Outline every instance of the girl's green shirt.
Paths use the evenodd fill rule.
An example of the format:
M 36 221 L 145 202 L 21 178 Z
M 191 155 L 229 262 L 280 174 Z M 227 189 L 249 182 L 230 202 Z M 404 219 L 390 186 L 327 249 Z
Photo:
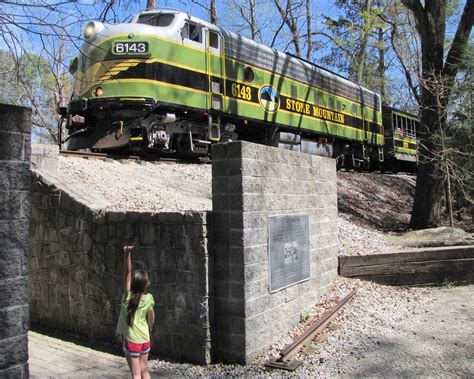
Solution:
M 154 300 L 152 294 L 148 293 L 141 299 L 132 321 L 132 325 L 128 327 L 127 320 L 127 310 L 129 302 L 134 295 L 132 292 L 129 292 L 125 300 L 122 300 L 120 313 L 116 331 L 117 334 L 121 335 L 129 341 L 135 343 L 144 343 L 150 341 L 149 329 L 146 317 L 147 313 L 154 305 Z

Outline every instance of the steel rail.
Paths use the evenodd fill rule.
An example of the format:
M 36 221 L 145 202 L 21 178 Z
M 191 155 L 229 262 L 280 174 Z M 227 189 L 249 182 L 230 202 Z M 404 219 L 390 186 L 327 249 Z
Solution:
M 266 366 L 274 368 L 279 368 L 294 371 L 301 363 L 290 360 L 300 351 L 301 346 L 314 339 L 315 335 L 323 329 L 328 324 L 338 316 L 338 312 L 356 293 L 355 287 L 353 290 L 328 311 L 318 320 L 311 325 L 307 330 L 298 337 L 290 344 L 286 345 L 280 352 L 280 356 L 277 358 L 267 363 Z

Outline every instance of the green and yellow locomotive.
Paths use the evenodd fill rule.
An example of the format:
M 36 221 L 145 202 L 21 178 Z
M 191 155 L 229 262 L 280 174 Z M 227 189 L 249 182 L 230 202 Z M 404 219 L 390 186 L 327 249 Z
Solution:
M 291 55 L 280 52 L 204 21 L 178 11 L 163 10 L 142 12 L 127 23 L 110 25 L 92 21 L 84 29 L 85 40 L 79 56 L 73 60 L 70 69 L 75 78 L 74 91 L 67 110 L 68 150 L 89 149 L 99 151 L 118 149 L 154 151 L 161 155 L 170 154 L 178 156 L 203 156 L 209 154 L 211 144 L 215 142 L 242 139 L 308 153 L 337 158 L 339 167 L 362 169 L 377 166 L 384 161 L 384 132 L 381 103 L 379 95 L 327 70 Z

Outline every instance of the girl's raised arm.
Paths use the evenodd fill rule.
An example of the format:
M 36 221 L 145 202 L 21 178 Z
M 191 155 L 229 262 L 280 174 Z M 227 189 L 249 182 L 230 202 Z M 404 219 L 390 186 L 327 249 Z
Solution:
M 124 293 L 125 297 L 130 291 L 131 287 L 131 253 L 133 250 L 135 246 L 133 245 L 128 245 L 130 246 L 125 246 L 123 247 L 124 259 Z

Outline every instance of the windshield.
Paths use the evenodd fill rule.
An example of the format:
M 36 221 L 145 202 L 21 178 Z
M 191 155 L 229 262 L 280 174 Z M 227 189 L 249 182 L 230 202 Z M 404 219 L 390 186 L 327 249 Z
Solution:
M 156 14 L 144 14 L 140 15 L 137 21 L 137 23 L 160 27 L 166 27 L 170 25 L 174 19 L 175 15 L 173 14 L 167 14 L 160 13 Z

